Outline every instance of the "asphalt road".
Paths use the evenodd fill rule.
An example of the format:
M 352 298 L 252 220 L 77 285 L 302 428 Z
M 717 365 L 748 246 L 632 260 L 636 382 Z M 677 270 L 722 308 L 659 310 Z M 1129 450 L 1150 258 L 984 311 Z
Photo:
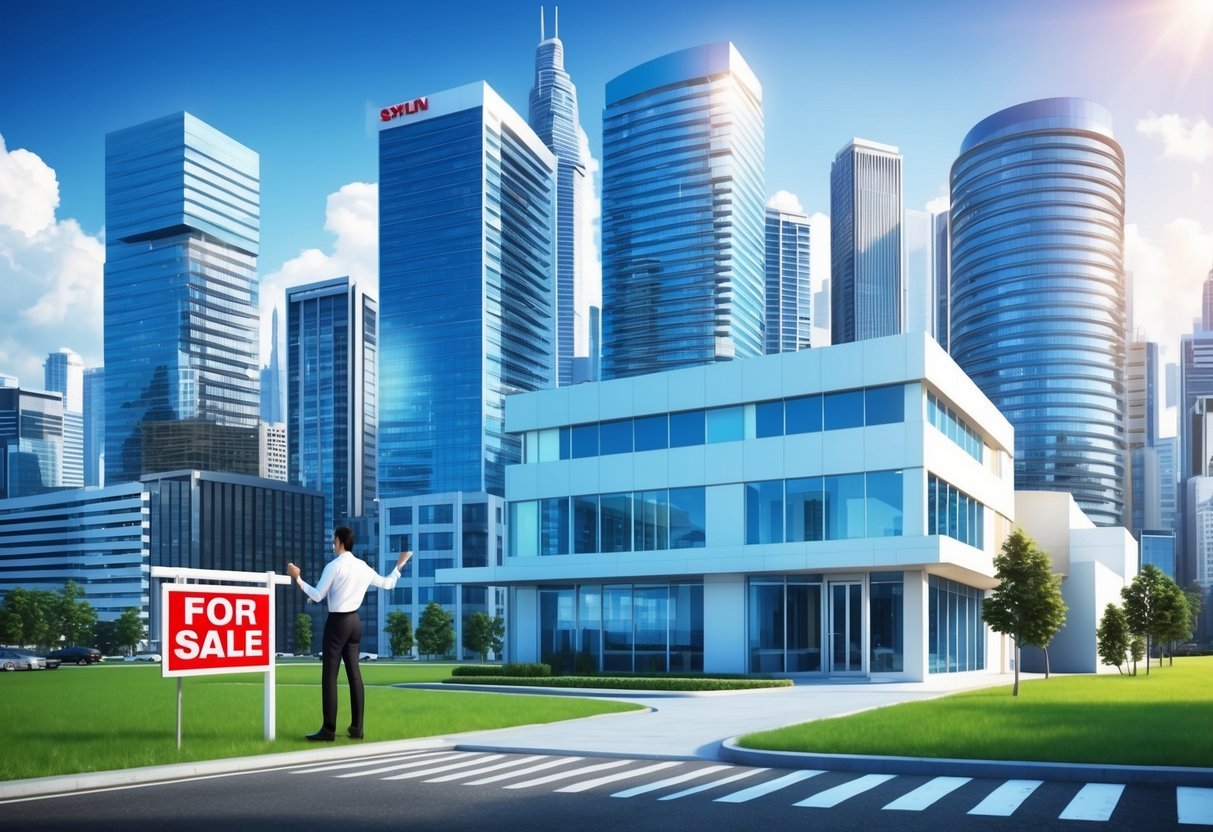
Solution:
M 176 832 L 399 832 L 403 830 L 487 830 L 506 832 L 621 830 L 753 830 L 794 829 L 917 832 L 993 832 L 997 830 L 1164 830 L 1213 828 L 1213 789 L 1180 789 L 1173 786 L 1096 784 L 798 771 L 737 766 L 718 762 L 437 751 L 366 757 L 355 761 L 333 762 L 0 803 L 0 829 L 13 832 L 44 830 L 83 832 L 165 830 Z

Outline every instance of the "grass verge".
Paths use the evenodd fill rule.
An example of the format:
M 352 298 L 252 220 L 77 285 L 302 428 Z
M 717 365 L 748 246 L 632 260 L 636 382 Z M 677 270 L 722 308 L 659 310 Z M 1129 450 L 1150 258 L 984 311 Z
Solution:
M 739 743 L 748 748 L 784 751 L 924 757 L 1167 766 L 1213 767 L 1213 731 L 1208 718 L 1213 702 L 1213 657 L 1176 658 L 1174 666 L 1154 667 L 1148 677 L 1142 667 L 1136 677 L 1112 675 L 1058 677 L 1022 682 L 1019 697 L 1011 697 L 1009 686 L 960 693 L 934 700 L 896 705 L 841 718 L 822 720 L 744 736 Z
M 5 726 L 4 753 L 0 755 L 0 781 L 289 751 L 315 746 L 303 737 L 320 726 L 320 668 L 318 662 L 277 667 L 277 740 L 263 740 L 263 682 L 260 674 L 237 674 L 183 679 L 183 748 L 176 749 L 176 680 L 162 678 L 159 665 L 67 667 L 49 671 L 0 674 L 0 723 Z M 451 665 L 377 663 L 361 666 L 366 688 L 365 730 L 369 740 L 403 739 L 555 721 L 636 709 L 635 705 L 597 700 L 532 696 L 495 696 L 471 692 L 410 690 L 386 687 L 391 684 L 442 680 L 450 677 Z M 339 744 L 353 742 L 342 737 L 349 714 L 348 693 L 339 690 Z

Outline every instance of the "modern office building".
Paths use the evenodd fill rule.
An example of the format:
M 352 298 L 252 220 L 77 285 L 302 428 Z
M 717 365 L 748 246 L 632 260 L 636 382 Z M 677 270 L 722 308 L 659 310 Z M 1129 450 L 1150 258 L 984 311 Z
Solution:
M 83 379 L 83 440 L 84 486 L 101 486 L 105 484 L 104 467 L 105 432 L 105 410 L 104 367 L 85 368 Z
M 106 135 L 106 257 L 104 281 L 104 324 L 107 481 L 134 481 L 144 473 L 190 468 L 255 474 L 258 469 L 257 424 L 260 408 L 258 286 L 256 268 L 259 240 L 259 160 L 257 154 L 188 113 L 179 113 Z
M 831 344 L 839 344 L 902 333 L 905 323 L 905 288 L 903 278 L 902 219 L 903 215 L 902 158 L 897 147 L 855 138 L 837 153 L 831 168 Z
M 277 305 L 272 311 L 271 342 L 269 363 L 260 370 L 261 391 L 260 421 L 273 424 L 286 422 L 286 417 L 283 396 L 284 386 L 283 381 L 284 373 L 279 348 L 279 317 Z
M 1128 528 L 1136 535 L 1146 528 L 1161 529 L 1158 461 L 1155 449 L 1159 436 L 1159 395 L 1162 381 L 1159 377 L 1158 343 L 1145 341 L 1134 341 L 1128 345 L 1125 376 L 1126 394 L 1126 437 L 1129 453 L 1129 463 L 1127 479 Z
M 1173 436 L 1160 438 L 1155 445 L 1155 456 L 1157 460 L 1159 504 L 1159 529 L 1177 529 L 1179 505 L 1179 481 L 1177 464 L 1178 456 L 1178 438 Z
M 6 386 L 0 388 L 0 499 L 34 495 L 62 487 L 62 467 L 64 436 L 63 398 L 59 393 Z
M 589 306 L 601 303 L 601 287 L 582 265 L 586 247 L 593 242 L 583 238 L 588 228 L 585 218 L 587 201 L 594 198 L 585 160 L 582 156 L 576 88 L 564 66 L 564 48 L 559 36 L 557 8 L 554 37 L 545 38 L 543 14 L 541 7 L 540 42 L 536 48 L 535 79 L 529 95 L 528 124 L 557 160 L 556 187 L 556 312 L 555 323 L 556 383 L 562 387 L 573 383 L 574 356 L 589 356 Z
M 981 121 L 966 136 L 951 171 L 951 355 L 1015 427 L 1016 488 L 1028 491 L 1067 491 L 1096 525 L 1122 525 L 1126 512 L 1125 477 L 1127 461 L 1123 412 L 1126 308 L 1124 284 L 1124 156 L 1113 135 L 1110 115 L 1104 108 L 1079 98 L 1052 98 L 1013 106 Z
M 524 440 L 524 460 L 507 470 L 509 542 L 503 562 L 438 572 L 439 580 L 508 588 L 509 657 L 517 661 L 546 661 L 567 670 L 758 672 L 872 676 L 920 681 L 935 673 L 1005 670 L 1010 654 L 980 621 L 981 598 L 994 584 L 993 556 L 1009 530 L 1013 504 L 1011 426 L 931 338 L 919 333 L 513 396 L 507 402 L 507 427 Z
M 732 43 L 716 43 L 669 54 L 633 68 L 608 82 L 603 117 L 602 231 L 603 259 L 603 379 L 618 378 L 763 354 L 765 173 L 762 91 L 758 80 Z
M 933 294 L 935 306 L 933 335 L 937 341 L 946 351 L 950 351 L 951 279 L 950 254 L 950 226 L 951 210 L 945 210 L 931 215 L 933 235 L 932 261 L 935 275 Z
M 1177 579 L 1176 562 L 1176 536 L 1174 530 L 1151 530 L 1145 529 L 1140 531 L 1140 568 L 1150 564 L 1156 566 L 1173 580 Z
M 287 435 L 289 480 L 325 494 L 325 527 L 331 530 L 348 518 L 372 513 L 376 490 L 378 304 L 375 298 L 349 276 L 287 288 Z
M 259 457 L 259 477 L 284 482 L 289 481 L 287 427 L 286 423 L 268 423 L 263 421 L 258 423 Z M 331 502 L 326 498 L 326 509 Z
M 50 353 L 44 363 L 44 384 L 46 390 L 60 393 L 63 401 L 63 447 L 61 481 L 62 487 L 82 487 L 84 483 L 84 363 L 79 355 L 67 348 L 62 348 L 58 352 Z
M 810 262 L 811 228 L 809 218 L 804 214 L 768 207 L 766 211 L 765 284 L 765 353 L 772 354 L 810 348 L 813 316 Z
M 902 232 L 904 250 L 903 275 L 905 306 L 905 332 L 926 332 L 934 337 L 936 308 L 935 295 L 936 272 L 934 262 L 936 237 L 931 215 L 924 211 L 905 209 L 903 213 Z

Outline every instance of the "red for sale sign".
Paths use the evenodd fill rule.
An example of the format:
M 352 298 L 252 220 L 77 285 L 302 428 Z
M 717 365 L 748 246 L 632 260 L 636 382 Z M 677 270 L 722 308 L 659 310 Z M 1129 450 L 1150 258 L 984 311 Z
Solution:
M 239 672 L 264 672 L 272 667 L 272 602 L 271 589 L 167 584 L 162 585 L 161 643 L 162 647 L 162 677 Z

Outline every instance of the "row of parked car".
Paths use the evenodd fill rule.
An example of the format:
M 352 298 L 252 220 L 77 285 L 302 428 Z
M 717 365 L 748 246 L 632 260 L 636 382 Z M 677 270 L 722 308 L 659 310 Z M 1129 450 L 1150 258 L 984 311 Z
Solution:
M 56 669 L 63 663 L 82 665 L 88 665 L 104 660 L 99 649 L 87 647 L 68 647 L 47 653 L 46 656 L 40 656 L 25 650 L 14 648 L 0 648 L 0 671 Z

